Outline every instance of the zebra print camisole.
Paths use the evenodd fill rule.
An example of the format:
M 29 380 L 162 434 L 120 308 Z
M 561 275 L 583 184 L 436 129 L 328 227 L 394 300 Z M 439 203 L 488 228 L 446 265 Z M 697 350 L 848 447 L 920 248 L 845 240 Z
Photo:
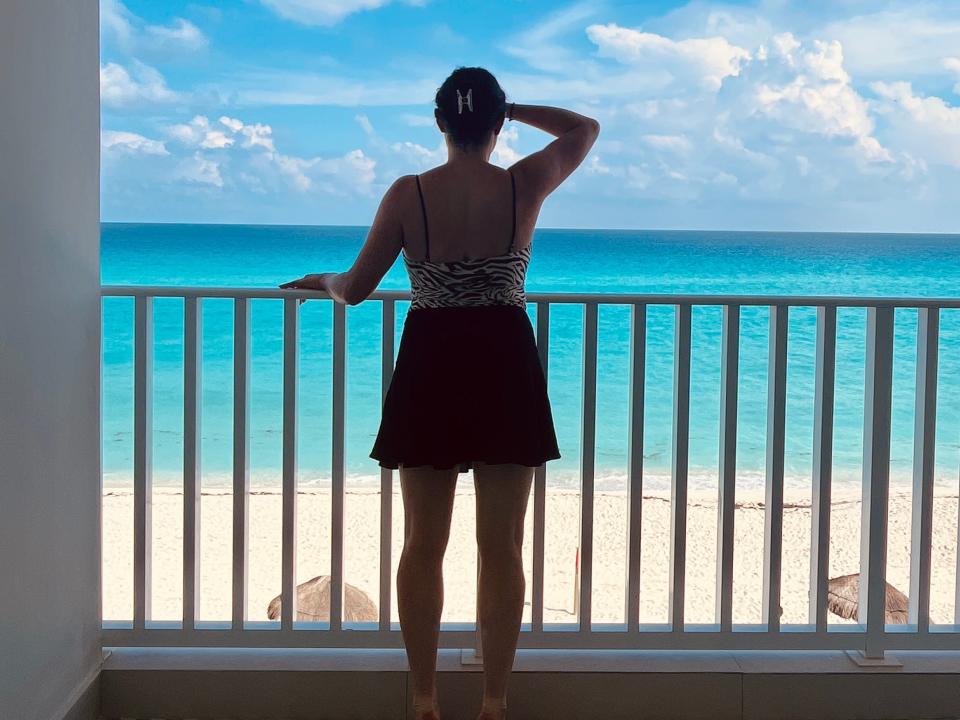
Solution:
M 425 232 L 426 256 L 425 260 L 414 260 L 403 254 L 411 285 L 412 297 L 411 309 L 489 305 L 511 305 L 526 308 L 526 301 L 524 284 L 531 253 L 530 245 L 519 250 L 514 249 L 516 230 L 516 191 L 514 177 L 510 172 L 513 203 L 513 218 L 510 245 L 507 252 L 500 255 L 446 262 L 429 260 L 429 236 L 425 204 L 419 177 L 415 175 L 421 207 Z

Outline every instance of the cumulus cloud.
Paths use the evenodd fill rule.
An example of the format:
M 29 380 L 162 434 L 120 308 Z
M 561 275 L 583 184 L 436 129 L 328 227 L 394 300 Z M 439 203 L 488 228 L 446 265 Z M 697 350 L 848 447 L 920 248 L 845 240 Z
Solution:
M 179 164 L 176 174 L 176 178 L 203 185 L 209 185 L 219 188 L 224 187 L 224 181 L 220 171 L 221 164 L 197 151 L 191 157 L 183 159 Z
M 159 71 L 142 63 L 134 61 L 130 70 L 116 63 L 111 62 L 100 67 L 100 85 L 101 103 L 116 108 L 147 104 L 169 103 L 177 100 L 179 96 L 167 86 L 165 80 Z
M 921 155 L 904 148 L 881 121 L 873 99 L 864 95 L 847 69 L 842 44 L 829 39 L 799 37 L 787 32 L 768 35 L 755 45 L 737 44 L 719 35 L 679 39 L 609 24 L 587 26 L 586 33 L 607 65 L 594 81 L 622 88 L 625 78 L 653 66 L 665 69 L 671 77 L 661 85 L 638 83 L 633 91 L 611 96 L 598 87 L 595 105 L 585 105 L 585 111 L 600 118 L 603 129 L 595 153 L 583 168 L 614 195 L 636 195 L 684 203 L 709 197 L 715 202 L 780 202 L 789 197 L 836 203 L 843 194 L 860 197 L 888 189 L 882 184 L 920 178 L 927 172 Z M 757 24 L 738 32 L 741 39 L 760 34 L 763 25 Z M 719 28 L 730 21 L 714 19 L 693 32 Z
M 870 85 L 881 99 L 880 108 L 896 130 L 900 144 L 932 164 L 944 163 L 960 168 L 960 107 L 951 106 L 940 97 L 920 95 L 914 90 L 911 83 L 902 81 L 893 83 L 875 82 Z
M 446 154 L 442 143 L 432 149 L 408 140 L 391 143 L 389 147 L 391 153 L 402 162 L 398 170 L 398 174 L 402 174 L 400 167 L 421 171 L 425 170 L 442 162 Z
M 263 4 L 284 18 L 306 25 L 328 26 L 337 24 L 350 14 L 365 10 L 371 10 L 389 4 L 392 0 L 261 0 Z M 407 5 L 425 5 L 425 0 L 407 0 Z
M 167 128 L 168 134 L 174 139 L 186 145 L 208 149 L 228 147 L 234 143 L 234 138 L 227 135 L 226 131 L 211 126 L 208 117 L 197 115 L 189 123 L 173 125 Z M 236 132 L 234 129 L 229 132 Z
M 334 195 L 345 195 L 353 193 L 369 194 L 370 188 L 375 179 L 376 161 L 364 154 L 362 150 L 356 148 L 339 157 L 327 158 L 320 157 L 302 158 L 276 153 L 266 153 L 261 157 L 274 165 L 284 177 L 288 179 L 294 188 L 302 192 L 317 190 Z
M 247 186 L 256 186 L 257 192 L 265 192 L 265 186 L 293 189 L 299 192 L 318 191 L 339 195 L 354 194 L 368 194 L 375 179 L 376 161 L 357 148 L 338 157 L 300 157 L 279 152 L 274 143 L 272 126 L 261 123 L 247 123 L 237 118 L 222 116 L 215 122 L 203 115 L 197 115 L 190 122 L 168 126 L 166 132 L 170 138 L 186 148 L 194 150 L 193 154 L 182 161 L 177 177 L 222 188 L 232 182 L 232 177 L 224 177 L 223 171 L 228 163 L 239 167 L 235 177 Z M 219 159 L 201 150 L 224 152 Z
M 164 143 L 158 140 L 149 139 L 142 135 L 133 132 L 117 131 L 102 131 L 101 136 L 101 146 L 104 151 L 120 152 L 132 155 L 142 154 L 149 155 L 169 155 Z
M 846 221 L 846 211 L 884 213 L 894 206 L 908 208 L 911 197 L 947 197 L 960 169 L 960 105 L 947 88 L 953 84 L 960 95 L 959 16 L 944 4 L 915 0 L 850 0 L 826 6 L 763 0 L 737 4 L 690 2 L 662 16 L 647 18 L 642 29 L 612 22 L 602 2 L 575 0 L 505 39 L 499 50 L 523 62 L 497 75 L 512 99 L 570 107 L 600 119 L 603 131 L 582 172 L 591 177 L 590 185 L 567 183 L 558 191 L 581 197 L 582 190 L 617 197 L 669 200 L 694 208 L 742 209 L 818 207 Z M 295 197 L 302 193 L 369 196 L 400 174 L 420 171 L 444 161 L 447 151 L 427 106 L 438 81 L 422 70 L 401 79 L 327 65 L 323 73 L 277 69 L 241 70 L 221 96 L 230 104 L 201 101 L 199 91 L 173 92 L 154 68 L 125 57 L 102 67 L 104 107 L 125 108 L 179 103 L 178 125 L 166 114 L 136 128 L 165 126 L 156 140 L 134 133 L 104 133 L 103 147 L 111 162 L 165 168 L 163 178 L 225 194 L 238 189 Z M 363 136 L 360 147 L 331 157 L 286 154 L 271 125 L 248 121 L 249 106 L 287 104 L 348 107 Z M 180 19 L 149 26 L 115 0 L 105 0 L 104 34 L 121 46 L 145 51 L 162 43 L 197 49 L 205 40 L 198 28 Z M 333 25 L 354 12 L 381 7 L 392 0 L 259 0 L 283 17 L 308 25 Z M 519 160 L 537 134 L 508 124 L 501 133 L 491 161 L 504 166 Z M 384 130 L 378 133 L 382 106 L 394 106 Z
M 586 27 L 587 37 L 597 45 L 598 56 L 613 58 L 623 63 L 633 65 L 657 65 L 684 79 L 695 77 L 708 88 L 717 89 L 725 77 L 739 75 L 741 65 L 751 57 L 749 50 L 733 45 L 723 37 L 697 38 L 676 41 L 663 36 L 609 23 L 605 25 L 596 24 Z
M 522 159 L 525 156 L 517 149 L 516 145 L 519 140 L 519 129 L 517 125 L 511 125 L 501 130 L 499 134 L 493 151 L 491 155 L 491 162 L 502 167 L 507 167 Z
M 221 116 L 216 121 L 204 115 L 196 115 L 190 121 L 167 126 L 164 130 L 167 140 L 154 140 L 129 131 L 107 130 L 102 133 L 102 145 L 110 163 L 110 176 L 123 173 L 125 163 L 137 158 L 137 164 L 126 169 L 134 173 L 138 185 L 162 192 L 191 188 L 227 195 L 250 190 L 260 195 L 289 195 L 291 190 L 297 193 L 319 193 L 334 196 L 369 196 L 375 184 L 377 161 L 360 149 L 354 149 L 337 156 L 302 157 L 281 152 L 276 148 L 271 126 L 261 123 L 249 123 L 235 117 Z
M 844 69 L 842 47 L 839 42 L 814 40 L 811 47 L 805 46 L 790 33 L 773 36 L 769 48 L 761 45 L 755 61 L 749 64 L 744 75 L 745 86 L 740 86 L 736 107 L 751 113 L 759 113 L 775 120 L 783 127 L 810 133 L 851 138 L 868 160 L 891 161 L 893 156 L 873 137 L 874 123 L 865 100 L 852 85 L 850 76 Z
M 260 148 L 271 152 L 275 150 L 271 126 L 259 123 L 245 125 L 242 121 L 223 116 L 219 119 L 220 123 L 242 137 L 241 148 Z

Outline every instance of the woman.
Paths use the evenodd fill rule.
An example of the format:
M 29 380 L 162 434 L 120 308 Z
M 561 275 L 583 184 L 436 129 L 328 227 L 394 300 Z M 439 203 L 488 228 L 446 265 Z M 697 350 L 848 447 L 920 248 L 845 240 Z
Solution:
M 414 687 L 414 707 L 416 720 L 439 720 L 435 687 L 436 656 L 443 596 L 442 561 L 448 538 L 458 474 L 473 469 L 476 491 L 477 537 L 480 557 L 479 604 L 484 665 L 484 691 L 480 720 L 505 718 L 507 680 L 514 661 L 526 589 L 521 556 L 525 512 L 535 467 L 559 456 L 545 382 L 525 304 L 524 283 L 537 216 L 544 200 L 583 160 L 599 134 L 596 120 L 559 108 L 509 103 L 495 78 L 483 68 L 458 68 L 448 77 L 436 94 L 435 119 L 448 147 L 447 162 L 417 176 L 402 176 L 387 190 L 359 256 L 348 272 L 308 275 L 280 286 L 325 291 L 336 301 L 353 305 L 368 297 L 402 251 L 411 284 L 412 302 L 404 326 L 394 373 L 383 404 L 381 424 L 371 454 L 384 467 L 399 468 L 405 514 L 405 539 L 397 576 L 398 610 Z M 544 148 L 504 169 L 488 162 L 505 119 L 529 124 L 557 137 Z

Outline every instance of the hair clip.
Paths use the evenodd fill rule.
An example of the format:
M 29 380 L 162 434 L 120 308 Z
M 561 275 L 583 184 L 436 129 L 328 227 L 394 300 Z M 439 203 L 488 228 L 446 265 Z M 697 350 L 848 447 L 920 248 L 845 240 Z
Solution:
M 464 103 L 466 103 L 469 111 L 473 112 L 472 97 L 472 88 L 468 88 L 466 96 L 461 95 L 460 89 L 458 87 L 457 92 L 458 114 L 462 114 Z

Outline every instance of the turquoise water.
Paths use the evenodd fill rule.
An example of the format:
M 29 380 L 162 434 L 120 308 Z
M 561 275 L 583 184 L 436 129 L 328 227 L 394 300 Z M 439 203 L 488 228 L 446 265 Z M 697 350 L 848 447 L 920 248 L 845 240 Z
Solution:
M 960 297 L 960 236 L 793 233 L 537 230 L 527 291 Z M 102 226 L 102 282 L 108 284 L 270 287 L 308 272 L 339 271 L 350 266 L 364 239 L 365 227 L 108 224 Z M 379 423 L 381 303 L 369 301 L 347 309 L 346 463 L 349 483 L 379 484 L 379 467 L 368 456 Z M 301 306 L 301 329 L 298 463 L 300 484 L 329 483 L 331 447 L 331 301 L 310 301 Z M 279 484 L 281 458 L 282 300 L 253 300 L 252 307 L 250 466 L 254 485 Z M 103 466 L 106 485 L 128 485 L 132 474 L 133 300 L 128 298 L 105 298 L 103 338 Z M 232 446 L 232 300 L 203 300 L 202 460 L 205 485 L 229 484 Z M 629 369 L 629 307 L 600 306 L 597 409 L 597 488 L 622 487 L 627 461 L 627 381 Z M 154 476 L 157 485 L 182 482 L 183 300 L 155 299 Z M 579 482 L 582 307 L 556 305 L 551 307 L 549 389 L 562 458 L 548 464 L 550 482 L 574 486 Z M 693 308 L 690 463 L 693 486 L 715 486 L 718 458 L 721 310 L 715 307 Z M 742 308 L 739 401 L 738 483 L 761 487 L 765 463 L 768 308 Z M 857 483 L 861 465 L 866 311 L 840 309 L 838 319 L 834 474 L 839 483 Z M 647 487 L 666 487 L 670 468 L 674 313 L 670 306 L 648 307 L 644 458 Z M 814 308 L 790 310 L 786 458 L 787 484 L 808 485 L 811 468 L 815 326 Z M 941 318 L 937 452 L 937 481 L 956 485 L 960 466 L 960 311 L 949 310 Z M 895 318 L 894 405 L 891 471 L 895 482 L 908 482 L 911 467 L 917 311 L 897 310 Z M 410 288 L 400 259 L 381 282 L 381 289 Z M 398 303 L 396 333 L 398 343 L 408 303 Z

